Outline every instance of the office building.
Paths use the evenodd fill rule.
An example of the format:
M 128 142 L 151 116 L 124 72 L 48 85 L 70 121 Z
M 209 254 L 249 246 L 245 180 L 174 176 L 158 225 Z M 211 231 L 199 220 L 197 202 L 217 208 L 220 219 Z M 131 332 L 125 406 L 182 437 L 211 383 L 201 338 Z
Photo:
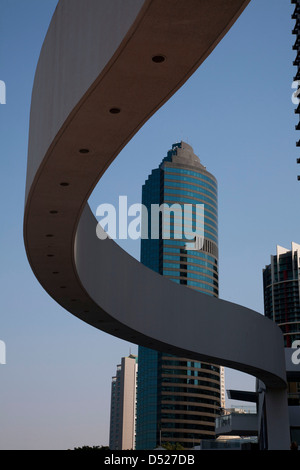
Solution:
M 269 318 L 276 322 L 283 332 L 284 342 L 286 353 L 289 358 L 291 348 L 295 347 L 296 342 L 300 340 L 300 245 L 292 242 L 290 251 L 278 245 L 276 255 L 271 255 L 271 263 L 263 269 L 264 303 L 265 315 Z M 300 385 L 299 372 L 291 371 L 287 369 L 288 393 L 288 400 L 291 428 L 291 439 L 299 442 L 300 434 L 299 427 L 300 419 Z
M 226 407 L 226 401 L 225 392 L 226 394 L 225 387 L 225 371 L 224 367 L 220 367 L 220 381 L 221 399 L 221 410 L 224 410 Z
M 154 169 L 143 186 L 142 201 L 148 212 L 148 237 L 141 240 L 141 262 L 156 272 L 183 286 L 191 288 L 208 295 L 218 297 L 218 229 L 217 182 L 214 176 L 207 171 L 193 151 L 192 146 L 180 141 L 172 146 L 158 168 Z M 180 443 L 184 448 L 192 448 L 203 439 L 215 438 L 215 418 L 219 413 L 221 404 L 220 381 L 221 371 L 218 365 L 202 363 L 183 357 L 176 357 L 160 352 L 141 347 L 138 352 L 139 360 L 137 413 L 137 449 L 152 449 L 159 445 Z M 161 207 L 163 203 L 169 207 L 176 205 L 177 209 L 169 213 L 169 225 L 166 230 L 166 217 L 162 217 L 157 227 L 158 237 L 151 236 L 154 222 L 150 216 L 153 205 Z M 197 216 L 197 205 L 204 210 L 200 224 Z M 191 243 L 190 236 L 192 232 L 197 243 Z M 183 308 L 181 321 L 184 321 L 185 313 Z
M 297 71 L 294 77 L 294 83 L 296 83 L 296 89 L 297 87 L 296 95 L 297 95 L 296 99 L 298 100 L 298 104 L 295 110 L 295 114 L 300 115 L 300 103 L 299 99 L 300 95 L 299 96 L 300 82 L 300 0 L 291 0 L 291 3 L 295 5 L 294 11 L 292 15 L 292 19 L 296 21 L 295 22 L 294 28 L 292 32 L 296 37 L 295 42 L 292 49 L 296 51 L 296 56 L 293 65 L 297 67 Z M 300 130 L 300 118 L 299 121 L 295 126 L 296 130 Z M 300 147 L 300 139 L 297 142 L 297 147 Z M 297 163 L 300 164 L 300 158 L 297 158 Z M 298 179 L 300 182 L 300 175 L 298 175 Z
M 277 245 L 276 254 L 271 256 L 271 262 L 263 270 L 264 311 L 266 317 L 275 322 L 282 330 L 285 353 L 287 388 L 288 417 L 290 432 L 290 441 L 300 443 L 300 375 L 298 361 L 294 362 L 294 354 L 298 360 L 297 343 L 300 339 L 300 245 L 292 242 L 290 250 Z M 256 404 L 257 413 L 237 417 L 234 412 L 217 420 L 217 433 L 228 434 L 239 433 L 244 436 L 257 433 L 258 437 L 259 449 L 263 450 L 268 449 L 268 444 L 266 418 L 265 385 L 260 381 L 256 381 L 256 392 L 233 390 L 228 391 L 231 398 L 238 400 L 251 401 Z
M 264 307 L 265 315 L 277 323 L 283 331 L 285 347 L 290 348 L 294 340 L 300 340 L 300 245 L 292 242 L 291 251 L 278 245 L 276 255 L 271 255 L 271 263 L 264 268 L 263 273 L 264 301 Z
M 111 392 L 110 432 L 109 441 L 109 448 L 112 450 L 130 450 L 135 448 L 135 433 L 136 411 L 136 381 L 138 364 L 137 363 L 137 356 L 131 354 L 127 357 L 123 357 L 121 360 L 121 364 L 117 366 L 116 375 L 112 377 Z

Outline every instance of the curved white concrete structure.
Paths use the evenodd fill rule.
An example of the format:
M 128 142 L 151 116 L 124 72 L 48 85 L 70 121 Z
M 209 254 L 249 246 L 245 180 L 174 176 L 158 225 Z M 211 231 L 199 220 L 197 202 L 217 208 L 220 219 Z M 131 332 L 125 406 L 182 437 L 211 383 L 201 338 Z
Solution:
M 235 368 L 258 377 L 272 394 L 285 396 L 286 377 L 282 333 L 274 323 L 257 313 L 243 307 L 199 293 L 176 284 L 151 271 L 129 256 L 111 240 L 100 241 L 96 236 L 96 220 L 86 204 L 91 192 L 109 165 L 139 129 L 180 87 L 207 57 L 245 8 L 250 0 L 130 0 L 60 0 L 45 39 L 37 68 L 32 97 L 24 227 L 24 237 L 28 259 L 37 278 L 43 287 L 61 306 L 89 324 L 118 337 L 151 348 Z M 271 445 L 285 448 L 289 445 L 283 404 L 275 439 L 270 439 Z

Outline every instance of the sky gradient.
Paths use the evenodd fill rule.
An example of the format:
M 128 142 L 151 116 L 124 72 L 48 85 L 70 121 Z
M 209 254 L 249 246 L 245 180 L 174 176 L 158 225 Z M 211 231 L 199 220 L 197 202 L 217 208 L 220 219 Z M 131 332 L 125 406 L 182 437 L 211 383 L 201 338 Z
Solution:
M 157 166 L 175 141 L 184 140 L 190 144 L 201 161 L 218 180 L 219 202 L 220 297 L 263 313 L 262 270 L 276 251 L 277 244 L 290 248 L 292 241 L 300 244 L 300 220 L 298 214 L 300 185 L 296 160 L 300 155 L 295 143 L 299 138 L 291 88 L 296 69 L 292 64 L 295 57 L 292 14 L 293 8 L 289 0 L 253 0 L 238 21 L 201 67 L 182 88 L 139 132 L 121 153 L 106 173 L 92 195 L 90 202 L 93 211 L 102 203 L 116 204 L 120 195 L 128 196 L 128 205 L 141 202 L 141 187 L 151 170 Z M 7 350 L 7 365 L 0 365 L 0 449 L 66 449 L 86 445 L 107 445 L 109 428 L 110 380 L 122 356 L 137 352 L 137 346 L 114 338 L 83 323 L 64 310 L 42 289 L 31 270 L 26 257 L 23 240 L 23 219 L 30 104 L 34 74 L 42 43 L 58 0 L 0 0 L 0 79 L 6 82 L 8 103 L 0 105 L 1 193 L 1 242 L 0 287 L 1 291 L 0 340 L 5 341 Z M 226 388 L 254 388 L 254 378 L 226 369 Z M 121 241 L 125 249 L 139 260 L 139 241 Z

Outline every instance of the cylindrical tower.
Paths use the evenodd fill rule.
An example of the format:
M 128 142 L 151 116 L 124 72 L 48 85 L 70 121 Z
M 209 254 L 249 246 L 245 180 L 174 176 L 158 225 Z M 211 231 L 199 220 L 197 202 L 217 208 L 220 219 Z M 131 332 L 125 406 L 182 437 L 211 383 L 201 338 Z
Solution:
M 172 281 L 215 297 L 218 297 L 218 227 L 217 182 L 214 176 L 207 171 L 193 151 L 192 147 L 183 142 L 175 143 L 158 168 L 153 171 L 143 187 L 142 200 L 148 211 L 148 237 L 141 240 L 141 262 L 155 271 L 167 277 Z M 139 347 L 139 365 L 137 411 L 137 432 L 136 445 L 137 449 L 150 449 L 165 443 L 180 444 L 185 448 L 191 448 L 203 439 L 215 438 L 215 419 L 220 410 L 220 366 L 198 362 L 187 358 L 177 357 Z M 151 237 L 153 226 L 153 205 L 171 209 L 168 214 L 169 227 L 167 231 L 164 223 L 165 219 L 161 218 L 159 225 L 159 238 Z M 191 242 L 190 233 L 195 234 L 196 243 Z M 184 322 L 185 312 L 181 315 Z

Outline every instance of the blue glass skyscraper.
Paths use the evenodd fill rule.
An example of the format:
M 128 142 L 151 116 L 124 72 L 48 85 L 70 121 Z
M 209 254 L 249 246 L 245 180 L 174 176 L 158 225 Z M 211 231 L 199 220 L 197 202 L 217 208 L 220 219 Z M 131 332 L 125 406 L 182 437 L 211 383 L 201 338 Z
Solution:
M 167 277 L 172 281 L 215 297 L 218 297 L 218 227 L 217 182 L 214 176 L 207 171 L 189 145 L 182 141 L 173 145 L 157 169 L 154 169 L 143 186 L 142 195 L 142 203 L 148 210 L 148 238 L 143 238 L 141 244 L 141 262 L 158 273 Z M 214 438 L 215 419 L 220 410 L 220 367 L 212 364 L 201 363 L 151 350 L 143 347 L 139 347 L 139 371 L 138 375 L 136 449 L 152 449 L 167 442 L 172 444 L 179 443 L 185 448 L 191 448 L 203 439 Z M 164 204 L 169 206 L 178 205 L 182 208 L 182 213 L 170 212 L 170 236 L 166 237 L 162 219 L 159 224 L 159 237 L 151 238 L 153 219 L 151 219 L 151 210 L 153 206 Z M 200 224 L 201 242 L 195 250 L 190 238 L 186 239 L 185 233 L 196 233 L 196 205 L 204 206 L 204 215 Z M 185 210 L 185 217 L 180 217 Z

